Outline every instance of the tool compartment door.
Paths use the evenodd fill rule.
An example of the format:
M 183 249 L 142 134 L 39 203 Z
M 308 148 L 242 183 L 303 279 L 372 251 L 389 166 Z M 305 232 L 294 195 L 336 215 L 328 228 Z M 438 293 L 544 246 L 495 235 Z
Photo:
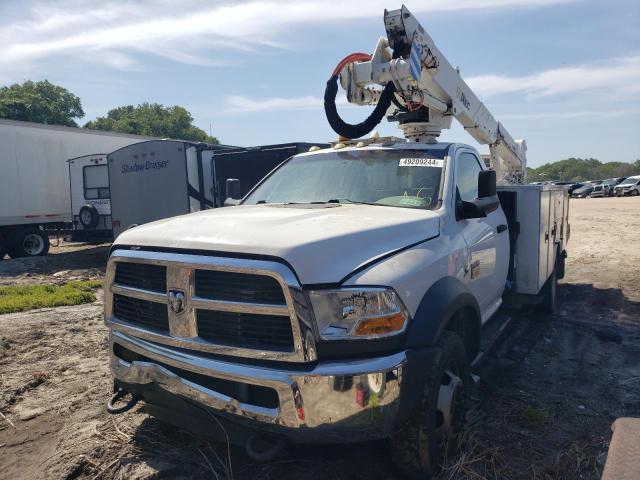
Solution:
M 114 152 L 108 156 L 114 238 L 133 225 L 138 225 L 161 219 L 184 214 L 189 212 L 189 200 L 185 151 L 187 143 L 170 141 L 149 141 L 128 146 Z
M 540 242 L 541 249 L 540 254 L 539 281 L 539 288 L 543 288 L 542 287 L 553 270 L 555 263 L 555 230 L 554 226 L 555 218 L 555 204 L 553 192 L 546 190 L 541 192 L 540 201 L 541 199 L 541 224 L 540 233 L 541 237 Z

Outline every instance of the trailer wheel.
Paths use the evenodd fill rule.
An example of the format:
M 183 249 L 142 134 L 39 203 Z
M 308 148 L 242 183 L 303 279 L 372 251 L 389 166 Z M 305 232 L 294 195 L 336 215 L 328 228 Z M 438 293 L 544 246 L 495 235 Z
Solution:
M 49 238 L 47 233 L 36 228 L 30 227 L 18 229 L 11 233 L 9 239 L 9 255 L 13 258 L 36 256 L 42 256 L 48 253 L 50 246 Z
M 467 388 L 469 384 L 469 366 L 463 341 L 457 334 L 445 330 L 436 344 L 439 351 L 430 367 L 431 373 L 424 387 L 423 394 L 418 406 L 402 431 L 393 435 L 390 440 L 391 456 L 396 467 L 406 478 L 427 479 L 438 473 L 447 453 L 448 447 L 455 447 L 457 436 L 461 433 L 465 420 L 467 405 Z
M 99 220 L 99 215 L 97 209 L 92 205 L 89 204 L 82 207 L 79 212 L 79 219 L 81 223 L 85 229 L 95 229 L 98 224 Z

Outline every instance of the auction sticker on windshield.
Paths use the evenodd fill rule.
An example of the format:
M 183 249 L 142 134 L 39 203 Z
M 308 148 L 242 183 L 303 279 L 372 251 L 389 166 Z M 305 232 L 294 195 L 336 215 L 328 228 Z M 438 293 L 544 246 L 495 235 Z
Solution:
M 442 168 L 444 164 L 444 160 L 435 158 L 401 158 L 399 162 L 400 167 L 406 166 L 411 167 L 433 167 Z

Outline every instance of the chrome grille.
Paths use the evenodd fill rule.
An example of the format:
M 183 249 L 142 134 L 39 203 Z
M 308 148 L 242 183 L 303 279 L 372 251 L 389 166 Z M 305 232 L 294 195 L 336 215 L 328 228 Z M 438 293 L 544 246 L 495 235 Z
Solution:
M 261 303 L 287 305 L 282 288 L 275 278 L 265 276 L 232 272 L 208 270 L 195 270 L 195 294 L 200 297 L 218 300 L 252 303 Z
M 285 265 L 270 261 L 212 257 L 175 253 L 117 250 L 111 256 L 107 270 L 107 288 L 105 299 L 105 321 L 111 328 L 152 341 L 181 348 L 228 355 L 289 361 L 315 360 L 315 348 L 303 348 L 303 337 L 311 338 L 310 332 L 303 336 L 301 332 L 308 328 L 306 314 L 293 299 L 301 296 L 301 290 L 294 275 Z
M 282 350 L 292 349 L 293 345 L 293 339 L 290 318 L 286 316 L 269 316 L 247 313 L 213 311 L 200 309 L 196 311 L 197 329 L 199 337 L 206 340 L 223 343 L 235 346 L 249 346 L 253 348 L 268 348 Z
M 166 266 L 136 263 L 118 263 L 115 275 L 115 283 L 120 285 L 149 290 L 164 293 L 166 292 Z
M 113 298 L 113 311 L 115 316 L 136 326 L 142 328 L 149 328 L 160 332 L 169 333 L 169 327 L 167 309 L 165 304 L 138 299 L 116 294 Z

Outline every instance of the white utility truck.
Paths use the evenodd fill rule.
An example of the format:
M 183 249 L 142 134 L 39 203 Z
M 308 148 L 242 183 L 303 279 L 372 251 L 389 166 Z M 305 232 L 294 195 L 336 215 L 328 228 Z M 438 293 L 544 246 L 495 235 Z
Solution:
M 68 170 L 65 162 L 70 158 L 102 152 L 108 152 L 149 138 L 138 136 L 68 127 L 7 120 L 0 120 L 0 261 L 7 252 L 13 257 L 45 255 L 49 248 L 48 233 L 43 230 L 70 223 L 72 219 Z
M 345 442 L 389 438 L 393 460 L 405 475 L 424 479 L 438 471 L 447 438 L 461 431 L 471 370 L 483 353 L 482 341 L 503 315 L 501 305 L 533 305 L 549 313 L 554 308 L 557 279 L 563 275 L 565 246 L 569 236 L 567 192 L 562 187 L 525 185 L 525 143 L 513 140 L 474 94 L 408 10 L 404 7 L 383 14 L 387 37 L 379 40 L 373 55 L 354 54 L 339 63 L 327 84 L 325 108 L 330 124 L 341 137 L 354 139 L 368 134 L 385 114 L 400 124 L 406 139 L 376 137 L 342 142 L 294 156 L 274 170 L 242 199 L 239 206 L 191 214 L 137 227 L 123 233 L 110 250 L 105 292 L 105 321 L 110 330 L 110 363 L 115 391 L 107 406 L 112 413 L 125 412 L 141 399 L 147 412 L 172 423 L 244 444 L 252 459 L 270 459 L 288 441 L 300 443 Z M 479 143 L 490 145 L 490 170 L 474 148 L 458 143 L 437 143 L 438 134 L 456 118 Z M 351 126 L 338 117 L 335 102 L 339 79 L 351 103 L 377 105 L 368 120 Z

